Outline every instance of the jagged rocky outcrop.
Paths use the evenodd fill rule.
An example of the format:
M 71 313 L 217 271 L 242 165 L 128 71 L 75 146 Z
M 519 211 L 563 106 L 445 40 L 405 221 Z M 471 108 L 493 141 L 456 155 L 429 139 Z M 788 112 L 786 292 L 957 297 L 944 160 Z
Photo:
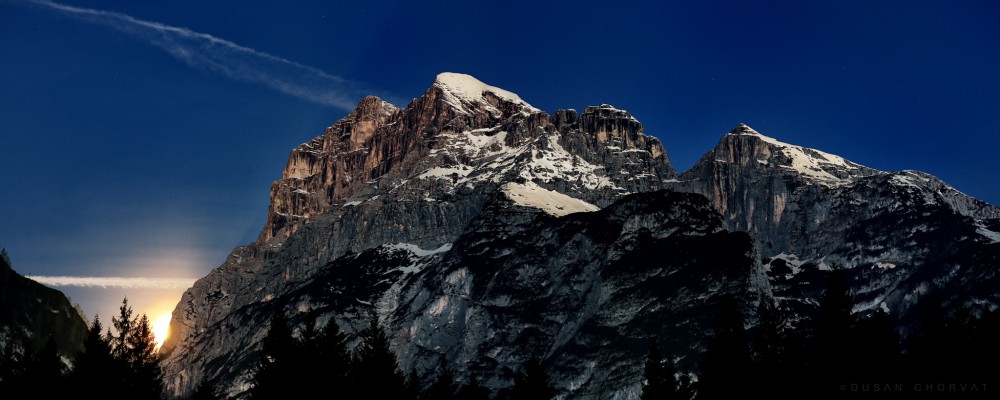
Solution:
M 385 169 L 400 161 L 398 149 L 407 147 L 412 138 L 394 136 L 384 133 L 378 138 L 373 138 L 378 128 L 399 109 L 377 97 L 367 97 L 360 102 L 358 108 L 346 117 L 327 129 L 323 135 L 303 144 L 292 151 L 281 179 L 272 184 L 267 222 L 260 236 L 260 241 L 265 242 L 277 236 L 287 239 L 307 218 L 325 212 L 333 202 L 357 191 L 357 187 L 385 173 Z M 374 152 L 368 151 L 376 140 L 393 140 L 384 151 Z
M 12 267 L 5 251 L 0 253 L 0 348 L 10 345 L 24 346 L 28 352 L 39 352 L 46 344 L 50 337 L 54 339 L 60 353 L 67 357 L 71 357 L 81 350 L 88 327 L 87 323 L 62 292 L 45 286 L 17 273 Z
M 797 312 L 808 313 L 823 289 L 823 271 L 835 267 L 849 270 L 859 312 L 881 305 L 901 319 L 922 294 L 939 289 L 942 296 L 970 306 L 994 307 L 1000 303 L 1000 296 L 975 287 L 996 287 L 995 267 L 970 259 L 996 253 L 1000 232 L 1000 209 L 970 197 L 930 175 L 914 171 L 886 172 L 868 168 L 834 155 L 781 142 L 741 124 L 721 139 L 717 146 L 669 186 L 673 189 L 705 195 L 725 218 L 727 228 L 751 233 L 766 263 L 776 295 Z
M 209 366 L 221 359 L 251 356 L 262 331 L 246 327 L 239 316 L 248 306 L 282 297 L 304 285 L 346 254 L 357 254 L 385 244 L 406 243 L 425 249 L 436 249 L 453 243 L 479 215 L 488 201 L 501 195 L 520 205 L 559 216 L 574 212 L 598 210 L 629 194 L 659 190 L 676 175 L 659 140 L 644 134 L 641 125 L 630 114 L 607 105 L 586 108 L 582 115 L 567 109 L 553 116 L 535 109 L 512 93 L 485 84 L 467 75 L 445 73 L 420 97 L 401 110 L 372 96 L 363 100 L 355 111 L 326 130 L 324 134 L 293 150 L 281 179 L 272 185 L 272 202 L 263 232 L 255 243 L 235 249 L 225 262 L 186 292 L 173 315 L 171 336 L 164 345 L 169 390 L 176 395 L 187 393 L 203 378 L 217 378 L 222 372 Z
M 620 194 L 661 188 L 661 180 L 674 174 L 663 148 L 656 138 L 645 135 L 641 124 L 627 112 L 605 105 L 587 108 L 581 116 L 575 110 L 561 110 L 553 117 L 530 106 L 514 94 L 482 83 L 465 75 L 445 73 L 440 75 L 432 87 L 403 110 L 375 97 L 363 98 L 356 110 L 327 129 L 325 133 L 293 150 L 282 176 L 271 188 L 271 206 L 259 242 L 287 238 L 311 217 L 324 213 L 334 205 L 359 194 L 376 193 L 379 184 L 401 185 L 404 180 L 416 176 L 420 178 L 462 176 L 474 183 L 486 180 L 501 182 L 515 176 L 542 180 L 546 186 L 583 195 L 599 205 L 606 205 Z M 516 164 L 519 169 L 502 169 Z M 603 188 L 604 193 L 590 193 Z
M 234 396 L 244 395 L 269 316 L 281 306 L 296 322 L 311 314 L 321 322 L 336 321 L 350 335 L 362 330 L 367 310 L 376 309 L 405 370 L 414 367 L 427 379 L 441 356 L 499 394 L 509 386 L 516 366 L 532 355 L 540 356 L 565 399 L 634 398 L 648 337 L 657 335 L 686 368 L 694 368 L 715 306 L 726 295 L 739 298 L 752 325 L 757 307 L 777 302 L 798 319 L 809 319 L 823 290 L 824 274 L 834 267 L 847 269 L 858 312 L 883 306 L 906 324 L 917 301 L 932 291 L 949 302 L 983 310 L 1000 306 L 996 268 L 1000 259 L 1000 209 L 964 195 L 930 175 L 912 171 L 882 172 L 824 152 L 780 142 L 740 124 L 688 171 L 677 177 L 659 140 L 643 133 L 642 125 L 627 112 L 605 105 L 545 114 L 514 94 L 460 74 L 445 73 L 421 96 L 402 109 L 373 97 L 363 99 L 356 110 L 292 152 L 281 178 L 273 184 L 267 222 L 257 241 L 235 249 L 223 264 L 189 288 L 173 313 L 170 336 L 164 345 L 167 392 L 181 398 L 206 379 Z

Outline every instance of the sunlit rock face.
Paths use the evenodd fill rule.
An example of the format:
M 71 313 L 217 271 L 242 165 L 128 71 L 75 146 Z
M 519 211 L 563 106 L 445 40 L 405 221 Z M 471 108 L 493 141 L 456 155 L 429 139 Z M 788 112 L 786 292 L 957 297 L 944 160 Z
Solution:
M 824 273 L 832 268 L 847 268 L 857 302 L 855 310 L 864 312 L 882 306 L 900 320 L 911 320 L 910 307 L 930 292 L 936 292 L 954 305 L 962 303 L 975 309 L 987 309 L 999 305 L 995 267 L 1000 237 L 1000 209 L 961 193 L 932 175 L 915 171 L 885 172 L 872 169 L 824 152 L 781 142 L 741 124 L 721 139 L 718 145 L 694 166 L 668 185 L 670 189 L 703 194 L 723 216 L 727 229 L 751 233 L 767 270 L 774 290 L 785 306 L 800 316 L 812 312 L 824 286 Z
M 164 351 L 170 354 L 165 363 L 170 379 L 168 386 L 174 395 L 189 393 L 202 378 L 218 379 L 235 393 L 245 390 L 246 370 L 254 358 L 270 309 L 264 307 L 330 272 L 332 266 L 344 258 L 387 245 L 404 244 L 419 249 L 439 249 L 453 244 L 481 218 L 485 204 L 503 199 L 526 213 L 557 216 L 600 209 L 630 194 L 659 190 L 676 175 L 658 139 L 645 135 L 639 122 L 626 112 L 607 105 L 586 108 L 582 114 L 567 109 L 552 116 L 533 107 L 512 93 L 483 83 L 467 75 L 443 73 L 423 95 L 402 109 L 371 96 L 361 101 L 358 108 L 317 137 L 293 150 L 281 178 L 272 185 L 267 223 L 257 242 L 235 249 L 224 264 L 199 281 L 183 297 L 175 312 Z

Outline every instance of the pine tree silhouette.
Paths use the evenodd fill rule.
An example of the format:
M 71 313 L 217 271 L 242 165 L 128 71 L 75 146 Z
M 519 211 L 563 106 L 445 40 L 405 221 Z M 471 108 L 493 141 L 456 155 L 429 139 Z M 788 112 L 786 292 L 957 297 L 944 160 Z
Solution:
M 134 318 L 132 309 L 128 304 L 127 298 L 124 298 L 118 318 L 112 316 L 112 325 L 118 334 L 113 334 L 110 329 L 104 339 L 110 344 L 110 352 L 113 363 L 105 373 L 116 376 L 119 381 L 120 392 L 125 398 L 159 400 L 163 390 L 162 377 L 158 355 L 155 348 L 155 340 L 146 315 Z
M 697 399 L 713 399 L 728 398 L 749 388 L 752 363 L 743 317 L 738 308 L 735 300 L 727 296 L 722 302 L 718 318 L 716 322 L 713 335 L 708 344 L 701 363 L 701 373 L 699 377 L 697 395 Z
M 65 367 L 59 355 L 54 337 L 50 335 L 44 347 L 38 351 L 28 355 L 24 371 L 23 381 L 25 392 L 40 398 L 60 398 L 66 395 L 65 388 Z
M 644 368 L 644 380 L 640 397 L 641 400 L 658 400 L 677 399 L 677 394 L 676 369 L 672 360 L 668 359 L 664 360 L 658 345 L 657 339 L 655 337 L 651 339 L 650 349 Z
M 866 318 L 856 320 L 855 337 L 859 339 L 855 341 L 857 360 L 853 363 L 856 371 L 855 375 L 855 382 L 870 383 L 899 382 L 902 377 L 898 372 L 900 369 L 899 360 L 901 348 L 900 339 L 895 327 L 895 322 L 881 307 L 877 307 L 874 313 Z
M 416 400 L 420 399 L 421 395 L 421 386 L 417 372 L 415 368 L 411 368 L 410 372 L 406 379 L 404 383 L 404 392 L 403 399 L 410 400 Z
M 24 389 L 23 380 L 23 376 L 25 372 L 26 357 L 24 348 L 19 341 L 11 339 L 0 343 L 0 375 L 0 393 L 8 394 L 11 396 L 21 396 Z
M 346 386 L 348 382 L 351 359 L 347 344 L 348 339 L 332 317 L 316 337 L 313 358 L 321 361 L 318 366 L 311 368 L 317 371 L 322 381 L 322 385 L 328 387 L 339 387 Z M 313 364 L 307 362 L 306 365 Z
M 156 345 L 155 338 L 146 315 L 142 314 L 138 319 L 133 322 L 132 333 L 128 339 L 129 345 L 129 363 L 134 379 L 135 399 L 144 399 L 159 400 L 163 391 L 162 377 Z
M 279 304 L 276 311 L 272 315 L 267 336 L 263 339 L 262 352 L 254 373 L 253 385 L 250 391 L 250 397 L 257 400 L 270 399 L 280 399 L 287 398 L 288 394 L 284 389 L 297 379 L 291 371 L 294 341 L 284 312 L 283 305 Z
M 373 310 L 369 315 L 369 326 L 362 334 L 362 343 L 356 348 L 352 372 L 352 380 L 355 388 L 363 388 L 366 395 L 373 398 L 396 399 L 404 397 L 404 378 L 399 369 L 395 354 L 390 350 L 388 338 L 384 331 L 380 328 L 378 316 Z
M 812 388 L 820 393 L 836 393 L 840 385 L 858 379 L 852 367 L 858 357 L 855 342 L 855 329 L 857 320 L 852 311 L 854 303 L 844 271 L 835 269 L 828 274 L 826 291 L 820 301 L 818 313 L 815 320 L 815 328 L 812 355 L 814 368 L 811 368 Z
M 456 387 L 453 376 L 448 368 L 447 362 L 444 355 L 440 355 L 438 373 L 434 381 L 428 391 L 427 400 L 451 400 L 455 397 Z
M 489 400 L 490 396 L 490 392 L 487 388 L 481 387 L 475 374 L 470 373 L 469 383 L 460 388 L 456 397 L 459 400 Z
M 204 379 L 198 384 L 190 399 L 191 400 L 217 400 L 221 398 L 217 394 L 215 386 L 211 384 L 210 380 Z
M 753 367 L 751 373 L 751 387 L 747 387 L 747 392 L 774 397 L 786 398 L 801 390 L 796 384 L 801 380 L 797 377 L 801 372 L 791 366 L 790 356 L 792 352 L 790 348 L 791 337 L 787 322 L 781 312 L 776 305 L 762 302 L 758 309 L 759 323 L 756 336 L 752 342 Z
M 115 387 L 116 381 L 120 381 L 121 377 L 108 373 L 119 369 L 111 354 L 111 345 L 102 332 L 104 328 L 96 314 L 85 339 L 83 350 L 75 356 L 73 369 L 70 375 L 70 384 L 75 392 L 83 394 L 94 394 L 104 392 L 110 387 Z
M 111 355 L 116 360 L 122 361 L 124 364 L 128 364 L 129 356 L 129 338 L 131 334 L 133 326 L 132 308 L 128 304 L 127 296 L 125 297 L 119 309 L 120 312 L 118 317 L 112 317 L 112 326 L 118 334 L 114 335 L 109 328 L 107 336 L 111 349 Z
M 511 393 L 511 399 L 516 400 L 550 400 L 553 396 L 553 392 L 549 385 L 548 377 L 538 358 L 532 357 L 527 361 L 523 367 L 522 372 L 515 376 L 514 384 Z

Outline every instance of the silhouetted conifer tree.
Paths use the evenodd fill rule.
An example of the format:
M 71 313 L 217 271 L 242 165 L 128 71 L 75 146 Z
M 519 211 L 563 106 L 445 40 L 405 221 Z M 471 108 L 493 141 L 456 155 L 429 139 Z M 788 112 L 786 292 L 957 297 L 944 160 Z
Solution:
M 162 378 L 162 373 L 159 362 L 159 356 L 156 350 L 155 338 L 146 315 L 142 314 L 133 324 L 131 335 L 128 339 L 129 343 L 129 363 L 132 373 L 135 391 L 134 399 L 144 399 L 159 400 L 163 391 Z
M 16 341 L 12 338 L 0 343 L 0 393 L 20 393 L 25 361 L 24 348 Z
M 795 360 L 796 347 L 793 343 L 793 335 L 786 320 L 777 305 L 762 303 L 758 310 L 759 322 L 754 339 L 752 341 L 753 365 L 751 383 L 746 392 L 767 396 L 786 398 L 803 389 L 799 385 L 802 373 L 801 368 L 795 365 Z
M 321 344 L 319 338 L 321 332 L 316 325 L 316 315 L 312 313 L 306 313 L 298 333 L 298 337 L 293 339 L 284 366 L 288 375 L 295 378 L 295 382 L 285 382 L 285 395 L 289 398 L 296 398 L 313 397 L 322 389 L 330 387 L 335 384 L 344 382 L 337 382 L 338 376 L 325 376 L 326 360 L 321 357 Z M 332 387 L 344 387 L 340 384 Z M 290 327 L 290 332 L 295 330 Z
M 644 381 L 640 398 L 642 400 L 656 400 L 677 399 L 677 383 L 675 378 L 676 370 L 672 361 L 668 357 L 665 361 L 662 356 L 656 338 L 652 338 L 650 348 L 644 368 Z
M 404 383 L 404 394 L 403 398 L 409 400 L 418 400 L 421 396 L 421 387 L 418 374 L 415 368 L 411 368 L 410 372 L 406 379 Z
M 947 316 L 942 306 L 942 300 L 933 294 L 922 302 L 923 312 L 921 320 L 910 334 L 908 341 L 906 359 L 907 374 L 913 382 L 926 382 L 930 380 L 942 379 L 941 371 L 948 358 L 948 335 L 946 331 Z
M 855 330 L 856 318 L 852 311 L 854 303 L 844 272 L 836 268 L 828 274 L 826 291 L 820 301 L 818 313 L 816 317 L 812 353 L 811 384 L 815 392 L 824 393 L 837 393 L 839 386 L 857 379 L 852 368 L 858 357 L 855 342 Z
M 5 248 L 1 249 L 0 250 L 0 268 L 12 268 L 12 264 L 11 264 L 9 256 Z
M 331 318 L 316 337 L 316 344 L 314 348 L 314 358 L 321 361 L 315 368 L 326 386 L 341 387 L 347 385 L 351 361 L 351 357 L 347 345 L 347 335 L 343 333 L 335 319 Z
M 444 355 L 440 355 L 438 373 L 434 381 L 428 391 L 427 400 L 451 400 L 455 397 L 456 387 L 453 376 L 448 368 Z
M 751 371 L 752 361 L 745 329 L 743 316 L 740 312 L 734 299 L 727 297 L 722 302 L 721 309 L 714 328 L 714 333 L 708 344 L 702 360 L 698 386 L 698 399 L 710 399 L 727 398 L 736 393 L 746 391 L 752 375 Z
M 677 399 L 682 400 L 689 400 L 694 398 L 695 392 L 695 384 L 692 379 L 689 373 L 681 373 L 678 380 L 677 395 Z
M 548 381 L 548 377 L 538 358 L 532 357 L 525 364 L 521 373 L 515 376 L 514 384 L 511 391 L 511 399 L 518 400 L 548 400 L 553 397 L 553 393 Z
M 29 351 L 20 340 L 11 337 L 2 342 L 3 348 L 0 354 L 0 394 L 14 398 L 32 396 L 32 391 L 29 382 L 31 371 L 33 354 Z
M 948 369 L 945 378 L 951 381 L 963 380 L 976 375 L 978 370 L 984 368 L 972 361 L 980 358 L 982 354 L 980 349 L 974 343 L 976 332 L 979 328 L 980 322 L 974 315 L 970 308 L 963 304 L 954 308 L 946 322 L 946 331 L 949 348 L 947 362 L 954 367 Z
M 116 382 L 124 378 L 111 372 L 121 370 L 111 355 L 111 347 L 107 337 L 103 335 L 103 327 L 98 316 L 96 316 L 90 326 L 82 351 L 76 354 L 70 378 L 71 386 L 78 393 L 88 394 L 105 392 L 107 388 L 116 386 Z
M 857 358 L 853 363 L 855 371 L 855 382 L 864 383 L 880 383 L 891 382 L 896 383 L 903 377 L 898 372 L 900 368 L 899 361 L 901 348 L 899 336 L 896 330 L 894 321 L 882 307 L 878 307 L 871 315 L 857 320 L 854 337 L 858 338 L 855 342 Z
M 112 317 L 112 325 L 118 334 L 114 334 L 109 330 L 106 339 L 110 346 L 110 353 L 114 362 L 106 373 L 116 376 L 120 379 L 119 392 L 129 399 L 147 399 L 158 400 L 162 393 L 162 373 L 160 369 L 158 356 L 155 345 L 155 339 L 145 313 L 136 319 L 132 317 L 133 312 L 125 297 L 120 308 L 120 313 L 118 317 Z
M 112 317 L 112 326 L 118 334 L 116 335 L 109 330 L 107 336 L 111 349 L 111 354 L 114 359 L 127 363 L 130 357 L 129 342 L 133 326 L 132 308 L 128 305 L 127 296 L 120 307 L 120 313 L 118 317 Z
M 489 400 L 490 392 L 487 388 L 481 387 L 476 376 L 476 375 L 470 373 L 469 383 L 460 388 L 456 397 L 459 400 Z
M 362 342 L 356 349 L 352 371 L 352 380 L 356 388 L 363 388 L 367 396 L 374 398 L 394 399 L 404 397 L 404 378 L 399 369 L 395 354 L 390 350 L 388 338 L 385 333 L 379 326 L 379 320 L 377 315 L 373 310 L 369 316 L 369 326 L 362 334 Z
M 214 385 L 207 379 L 203 379 L 198 385 L 195 390 L 190 399 L 191 400 L 216 400 L 220 399 L 217 393 Z
M 294 342 L 284 311 L 283 306 L 279 304 L 271 319 L 267 336 L 263 340 L 261 357 L 257 364 L 250 395 L 254 399 L 279 399 L 288 398 L 287 388 L 292 386 L 296 379 L 292 370 L 292 357 Z
M 785 360 L 787 337 L 787 323 L 776 306 L 762 303 L 759 309 L 759 322 L 757 335 L 753 341 L 753 355 L 755 368 L 767 371 L 778 371 Z
M 22 393 L 28 396 L 45 399 L 52 398 L 60 398 L 65 396 L 65 367 L 60 358 L 54 337 L 50 335 L 44 346 L 37 351 L 25 355 L 25 359 L 20 384 Z
M 33 351 L 28 345 L 20 340 L 9 337 L 0 342 L 1 346 L 0 351 L 0 398 L 35 398 L 44 399 L 65 397 L 68 392 L 66 369 L 60 357 L 54 337 L 50 335 L 43 346 Z
M 979 355 L 979 360 L 987 360 L 981 364 L 981 368 L 976 369 L 970 376 L 971 380 L 991 383 L 1000 388 L 1000 364 L 996 360 L 1000 359 L 1000 340 L 996 340 L 1000 337 L 1000 308 L 991 312 L 984 312 L 982 316 L 976 321 L 976 325 L 973 336 L 972 347 L 975 354 Z
M 323 328 L 319 329 L 315 314 L 306 314 L 295 338 L 293 334 L 293 329 L 283 311 L 284 307 L 279 305 L 278 310 L 272 316 L 268 332 L 262 344 L 261 357 L 256 367 L 252 388 L 250 392 L 252 398 L 259 399 L 288 398 L 311 398 L 334 389 L 340 397 L 352 397 L 365 395 L 367 389 L 361 387 L 351 380 L 352 359 L 347 348 L 347 337 L 341 330 L 335 320 L 331 318 Z

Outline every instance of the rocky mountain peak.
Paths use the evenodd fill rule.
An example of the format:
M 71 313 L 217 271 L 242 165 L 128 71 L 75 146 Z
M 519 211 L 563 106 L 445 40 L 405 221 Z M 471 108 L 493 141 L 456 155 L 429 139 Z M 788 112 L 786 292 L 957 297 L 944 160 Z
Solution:
M 376 96 L 365 96 L 359 103 L 357 107 L 350 115 L 358 119 L 364 119 L 371 120 L 379 118 L 383 118 L 399 110 L 399 108 L 392 104 Z
M 931 175 L 914 171 L 885 172 L 866 167 L 829 153 L 783 142 L 755 131 L 745 124 L 740 124 L 721 139 L 718 145 L 670 186 L 674 190 L 698 193 L 708 197 L 716 209 L 723 214 L 728 229 L 752 233 L 762 256 L 791 260 L 800 265 L 808 261 L 818 269 L 832 265 L 863 270 L 873 265 L 922 265 L 915 260 L 938 252 L 907 253 L 917 240 L 918 233 L 933 229 L 953 229 L 944 227 L 961 220 L 974 221 L 966 234 L 948 235 L 991 244 L 1000 238 L 991 227 L 1000 216 L 1000 209 L 964 195 Z M 891 233 L 905 222 L 913 224 L 902 234 Z M 938 212 L 949 216 L 936 221 L 923 218 Z M 845 244 L 844 238 L 864 237 L 861 242 Z M 876 238 L 882 242 L 874 245 Z
M 284 240 L 311 218 L 326 211 L 334 201 L 353 195 L 362 183 L 382 174 L 393 154 L 382 152 L 372 152 L 373 144 L 396 140 L 384 128 L 394 116 L 400 114 L 401 109 L 373 95 L 362 99 L 355 110 L 331 126 L 321 135 L 293 149 L 280 179 L 273 183 L 271 189 L 271 202 L 266 225 L 258 239 L 262 243 L 277 238 Z
M 615 149 L 643 149 L 651 152 L 653 157 L 666 157 L 662 147 L 656 139 L 645 135 L 643 125 L 627 111 L 618 109 L 608 104 L 603 104 L 599 106 L 588 106 L 579 117 L 579 127 L 582 131 L 591 133 L 596 143 Z M 577 116 L 573 115 L 572 119 L 576 120 Z
M 723 137 L 715 149 L 704 157 L 699 163 L 730 163 L 753 169 L 777 169 L 784 175 L 789 174 L 803 178 L 805 182 L 826 186 L 837 186 L 851 183 L 857 178 L 874 174 L 879 171 L 854 163 L 839 156 L 818 150 L 786 143 L 762 134 L 745 124 L 741 123 Z
M 553 117 L 533 107 L 514 93 L 485 83 L 469 75 L 442 72 L 424 94 L 402 109 L 374 96 L 364 98 L 355 110 L 328 128 L 326 132 L 293 150 L 281 179 L 273 183 L 267 225 L 259 237 L 259 243 L 282 242 L 315 217 L 346 204 L 385 194 L 384 182 L 396 187 L 408 182 L 406 190 L 426 184 L 419 192 L 467 190 L 496 190 L 475 188 L 489 181 L 501 185 L 516 176 L 535 181 L 540 187 L 521 188 L 522 193 L 552 190 L 570 194 L 598 206 L 604 206 L 624 194 L 661 188 L 663 179 L 675 175 L 663 148 L 657 138 L 644 135 L 642 124 L 626 111 L 606 105 L 588 107 L 580 116 L 574 111 L 562 111 Z M 449 178 L 438 182 L 438 175 Z
M 467 113 L 475 111 L 475 107 L 469 107 L 478 104 L 485 104 L 497 109 L 502 109 L 502 105 L 497 103 L 505 102 L 512 103 L 530 112 L 536 112 L 540 111 L 523 100 L 516 94 L 506 90 L 486 84 L 470 75 L 457 73 L 446 72 L 438 75 L 433 84 L 433 88 L 441 89 L 442 99 L 460 111 Z
M 570 109 L 550 115 L 531 106 L 514 93 L 484 83 L 468 75 L 443 72 L 421 96 L 400 109 L 374 96 L 363 99 L 356 109 L 316 137 L 293 149 L 281 178 L 273 183 L 267 222 L 256 243 L 235 249 L 224 264 L 194 284 L 179 304 L 165 350 L 169 355 L 164 367 L 179 378 L 169 385 L 175 396 L 184 396 L 204 377 L 242 383 L 240 364 L 222 365 L 205 362 L 239 351 L 242 362 L 250 359 L 265 332 L 256 321 L 267 314 L 272 300 L 285 297 L 331 270 L 332 265 L 356 258 L 349 257 L 389 246 L 446 251 L 487 216 L 490 204 L 503 206 L 512 218 L 559 220 L 578 214 L 592 214 L 630 194 L 658 191 L 676 176 L 658 139 L 644 134 L 642 124 L 627 112 L 608 105 L 589 107 L 580 115 Z M 360 304 L 378 304 L 379 317 L 386 318 L 394 308 L 378 302 L 382 294 L 372 293 L 337 300 Z M 248 315 L 237 311 L 248 307 L 257 310 Z M 497 220 L 497 225 L 510 225 L 512 220 Z M 369 288 L 365 284 L 351 283 L 350 287 Z M 230 332 L 236 326 L 250 328 Z
M 731 130 L 728 134 L 731 135 L 759 135 L 761 134 L 749 126 L 743 123 L 739 123 L 738 125 Z

